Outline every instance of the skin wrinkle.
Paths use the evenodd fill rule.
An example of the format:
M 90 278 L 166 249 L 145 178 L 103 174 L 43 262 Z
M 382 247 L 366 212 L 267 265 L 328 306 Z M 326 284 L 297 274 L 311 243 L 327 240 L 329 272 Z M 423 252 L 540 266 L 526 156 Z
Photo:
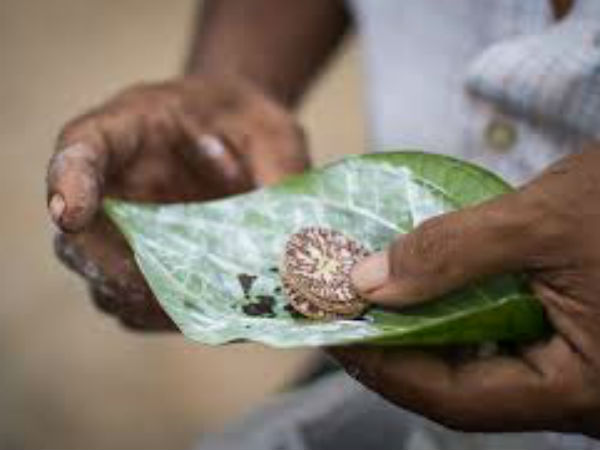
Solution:
M 600 367 L 600 356 L 594 356 L 594 350 L 597 346 L 597 339 L 590 342 L 587 334 L 594 330 L 595 326 L 586 327 L 585 325 L 589 320 L 590 312 L 577 302 L 556 292 L 548 287 L 537 290 L 538 297 L 545 306 L 547 313 L 555 324 L 565 331 L 563 337 L 574 353 L 578 354 L 591 368 Z M 587 333 L 582 333 L 582 329 L 586 329 Z M 594 314 L 598 318 L 598 313 Z

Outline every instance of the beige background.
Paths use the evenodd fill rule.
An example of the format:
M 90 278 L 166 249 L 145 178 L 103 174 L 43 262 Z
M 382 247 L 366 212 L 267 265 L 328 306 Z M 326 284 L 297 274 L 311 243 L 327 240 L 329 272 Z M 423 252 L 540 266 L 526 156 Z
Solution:
M 184 55 L 194 4 L 191 0 L 152 2 L 141 0 L 102 1 L 62 0 L 0 0 L 0 196 L 2 214 L 0 220 L 0 449 L 81 448 L 91 449 L 186 448 L 202 431 L 218 429 L 226 422 L 263 399 L 303 364 L 306 352 L 276 351 L 247 344 L 211 349 L 189 343 L 177 336 L 155 336 L 132 334 L 121 329 L 113 320 L 97 312 L 87 300 L 81 283 L 54 260 L 50 244 L 51 228 L 46 217 L 44 202 L 44 167 L 60 124 L 130 82 L 165 77 L 177 73 Z M 349 49 L 311 94 L 301 114 L 319 163 L 341 154 L 360 152 L 364 138 L 358 90 L 360 79 L 355 48 Z

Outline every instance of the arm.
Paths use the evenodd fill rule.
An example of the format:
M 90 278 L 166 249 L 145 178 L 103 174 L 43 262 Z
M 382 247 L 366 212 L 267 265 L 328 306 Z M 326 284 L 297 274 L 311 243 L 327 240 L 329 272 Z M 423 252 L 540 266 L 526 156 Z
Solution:
M 199 18 L 187 67 L 189 73 L 213 72 L 237 75 L 247 79 L 287 106 L 295 105 L 312 79 L 335 49 L 349 27 L 349 16 L 342 0 L 254 0 L 250 2 L 235 0 L 207 0 Z

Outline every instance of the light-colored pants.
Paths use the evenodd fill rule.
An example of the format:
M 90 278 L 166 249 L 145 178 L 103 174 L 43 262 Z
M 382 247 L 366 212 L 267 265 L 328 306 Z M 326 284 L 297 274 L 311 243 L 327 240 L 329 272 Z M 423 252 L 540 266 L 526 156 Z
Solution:
M 465 433 L 452 431 L 396 407 L 367 390 L 343 373 L 337 373 L 328 376 L 305 388 L 278 396 L 220 434 L 208 435 L 200 443 L 196 450 L 365 450 L 370 449 L 431 450 L 600 450 L 600 442 L 576 435 L 564 435 L 552 433 L 511 433 L 499 434 Z

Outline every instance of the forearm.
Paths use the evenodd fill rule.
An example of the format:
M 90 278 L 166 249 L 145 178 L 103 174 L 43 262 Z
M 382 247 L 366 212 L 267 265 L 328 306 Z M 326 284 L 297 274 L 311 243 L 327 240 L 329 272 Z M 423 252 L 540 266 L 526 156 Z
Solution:
M 284 104 L 291 106 L 296 104 L 309 83 L 342 39 L 349 26 L 349 17 L 342 0 L 206 0 L 199 18 L 187 67 L 189 73 L 206 71 L 226 73 L 244 77 L 255 83 Z

